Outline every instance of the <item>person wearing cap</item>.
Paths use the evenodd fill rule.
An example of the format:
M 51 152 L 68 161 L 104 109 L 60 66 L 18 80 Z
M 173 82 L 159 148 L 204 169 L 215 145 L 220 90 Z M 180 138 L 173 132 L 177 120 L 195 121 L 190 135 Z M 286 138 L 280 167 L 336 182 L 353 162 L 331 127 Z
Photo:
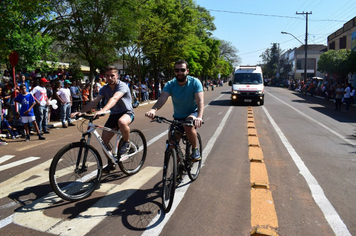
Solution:
M 46 84 L 50 82 L 45 78 L 41 78 L 40 80 L 40 84 L 34 88 L 31 92 L 31 93 L 34 97 L 36 102 L 34 109 L 36 120 L 40 133 L 48 134 L 50 133 L 47 126 L 48 118 L 48 111 L 49 101 L 47 95 Z
M 61 115 L 62 128 L 67 128 L 69 126 L 76 126 L 71 122 L 71 118 L 70 116 L 71 112 L 72 100 L 71 92 L 69 88 L 72 83 L 68 80 L 64 80 L 64 87 L 60 88 L 58 92 L 56 94 L 58 99 L 61 103 Z M 66 119 L 68 122 L 68 126 L 66 124 Z

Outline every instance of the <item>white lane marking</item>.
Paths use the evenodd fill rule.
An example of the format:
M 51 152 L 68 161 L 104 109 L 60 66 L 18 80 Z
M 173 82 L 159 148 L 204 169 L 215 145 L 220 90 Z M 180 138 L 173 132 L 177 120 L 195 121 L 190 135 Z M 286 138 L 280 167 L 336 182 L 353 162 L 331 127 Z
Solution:
M 12 207 L 18 205 L 18 203 L 14 201 L 12 202 L 11 202 L 7 204 L 0 206 L 0 209 L 4 209 Z
M 356 145 L 356 142 L 353 141 L 346 138 L 342 135 L 316 120 L 300 111 L 292 106 L 288 104 L 276 97 L 270 93 L 267 92 L 268 94 L 276 99 L 282 103 L 288 106 L 303 116 L 309 119 L 322 127 L 323 127 L 323 129 L 327 130 L 341 139 L 345 142 L 351 145 Z
M 34 161 L 40 159 L 40 157 L 30 157 L 17 161 L 4 165 L 0 166 L 0 171 L 1 171 L 15 167 L 26 163 Z
M 174 201 L 171 209 L 169 213 L 165 215 L 163 219 L 160 223 L 159 225 L 155 225 L 155 227 L 150 227 L 154 224 L 161 218 L 161 214 L 165 214 L 161 210 L 160 213 L 156 215 L 147 227 L 147 230 L 141 235 L 146 236 L 156 236 L 160 234 L 174 212 L 183 198 L 190 185 L 185 183 L 189 182 L 188 176 L 186 176 L 183 181 L 183 182 L 180 187 L 177 188 L 175 194 Z M 232 110 L 231 106 L 228 111 L 226 113 L 218 128 L 216 130 L 213 136 L 211 137 L 203 151 L 203 166 L 207 157 L 210 153 L 219 135 L 221 134 L 222 130 L 226 123 L 226 121 L 230 114 Z
M 211 101 L 215 101 L 219 99 L 223 96 L 225 95 L 223 94 L 220 95 L 220 96 L 213 100 Z M 206 105 L 205 105 L 204 109 L 208 107 L 209 106 L 211 105 L 208 104 Z
M 50 159 L 28 170 L 22 172 L 22 173 L 15 176 L 5 181 L 0 183 L 0 199 L 4 197 L 6 197 L 11 193 L 23 190 L 26 188 L 29 188 L 49 181 L 48 173 L 49 172 L 44 170 L 49 169 L 50 164 L 52 160 Z M 32 176 L 36 176 L 36 178 L 30 179 L 28 179 Z
M 14 157 L 16 155 L 5 155 L 1 157 L 0 160 L 0 164 Z
M 8 217 L 2 220 L 0 220 L 0 229 L 12 223 L 12 221 L 14 214 L 13 214 Z
M 44 170 L 49 169 L 52 158 L 43 163 L 19 174 L 1 183 L 0 184 L 0 199 L 7 196 L 13 192 L 20 191 L 28 187 L 32 187 L 48 181 L 48 171 Z M 146 145 L 149 146 L 168 133 L 168 129 L 154 138 L 150 140 Z M 37 177 L 33 179 L 26 181 L 29 177 L 34 175 Z M 19 162 L 25 163 L 24 159 Z M 0 166 L 1 169 L 4 166 Z M 7 158 L 9 157 L 3 156 Z
M 308 169 L 307 167 L 283 133 L 270 115 L 264 105 L 262 108 L 276 131 L 282 142 L 286 148 L 300 172 L 300 173 L 305 179 L 311 191 L 313 197 L 315 201 L 323 213 L 326 219 L 336 235 L 339 236 L 351 236 L 351 234 L 348 230 L 347 227 L 342 220 L 334 208 L 325 195 L 323 190 L 320 186 L 315 178 Z
M 146 167 L 137 174 L 132 176 L 121 185 L 105 184 L 96 191 L 105 191 L 106 195 L 103 197 L 93 205 L 73 219 L 67 220 L 46 216 L 43 212 L 46 208 L 51 207 L 51 205 L 62 200 L 53 193 L 39 199 L 30 204 L 25 206 L 13 215 L 13 222 L 19 225 L 23 226 L 44 232 L 60 235 L 84 235 L 87 233 L 103 220 L 122 203 L 139 189 L 148 181 L 159 172 L 163 168 L 157 167 Z
M 152 139 L 148 142 L 147 141 L 147 146 L 149 146 L 164 136 L 168 133 L 168 130 L 167 130 L 163 132 Z

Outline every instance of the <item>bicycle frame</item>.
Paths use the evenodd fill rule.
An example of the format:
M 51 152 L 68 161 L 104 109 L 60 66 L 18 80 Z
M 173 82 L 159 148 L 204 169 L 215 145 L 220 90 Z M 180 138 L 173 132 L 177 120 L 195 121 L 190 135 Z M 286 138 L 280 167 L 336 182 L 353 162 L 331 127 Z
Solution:
M 183 144 L 183 145 L 187 145 L 188 140 L 187 139 L 185 132 L 181 132 L 178 125 L 184 123 L 179 123 L 175 121 L 173 121 L 173 122 L 169 127 L 169 136 L 167 140 L 166 141 L 166 151 L 167 151 L 171 148 L 172 148 L 176 149 L 178 156 L 178 161 L 179 163 L 183 161 L 185 158 L 185 156 L 182 151 L 180 145 L 179 146 L 181 139 Z
M 115 156 L 118 152 L 118 145 L 122 136 L 120 130 L 116 130 L 106 127 L 94 124 L 93 124 L 91 120 L 90 120 L 88 124 L 88 128 L 86 132 L 82 134 L 82 139 L 80 140 L 85 140 L 86 144 L 88 145 L 90 144 L 92 133 L 101 146 L 103 150 L 111 160 L 115 163 L 117 162 L 117 158 Z M 104 130 L 115 133 L 117 137 L 116 139 L 115 146 L 111 151 L 104 142 L 97 130 L 97 129 L 102 130 Z M 84 136 L 88 136 L 87 140 Z
M 91 140 L 91 135 L 94 134 L 94 136 L 97 140 L 101 146 L 103 150 L 111 160 L 114 164 L 118 162 L 118 157 L 117 155 L 120 141 L 122 137 L 121 131 L 120 130 L 116 130 L 106 127 L 98 125 L 92 123 L 92 120 L 89 120 L 88 127 L 87 131 L 86 132 L 82 134 L 82 139 L 80 140 L 85 140 L 85 136 L 89 136 L 88 137 L 85 144 L 89 145 Z M 97 129 L 101 130 L 105 130 L 113 133 L 116 134 L 117 139 L 116 137 L 115 147 L 111 148 L 107 147 L 103 140 L 102 140 L 101 136 L 98 132 Z M 132 145 L 133 151 L 131 154 L 124 154 L 126 155 L 120 157 L 120 162 L 124 161 L 128 159 L 132 156 L 136 154 L 136 152 L 142 147 L 137 147 L 134 145 Z
M 168 138 L 166 141 L 166 151 L 173 148 L 177 151 L 178 157 L 178 161 L 182 166 L 184 161 L 187 157 L 183 153 L 179 144 L 181 139 L 184 146 L 185 145 L 187 150 L 188 140 L 185 131 L 181 129 L 180 125 L 194 126 L 192 121 L 187 121 L 169 120 L 163 117 L 161 117 L 155 116 L 156 120 L 155 121 L 159 123 L 165 123 L 169 124 L 169 127 Z

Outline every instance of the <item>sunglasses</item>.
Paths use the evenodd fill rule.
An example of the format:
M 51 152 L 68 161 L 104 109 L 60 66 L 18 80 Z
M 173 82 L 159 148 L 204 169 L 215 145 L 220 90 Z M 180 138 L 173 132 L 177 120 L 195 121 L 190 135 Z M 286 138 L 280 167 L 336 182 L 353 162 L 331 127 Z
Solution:
M 184 68 L 179 69 L 175 68 L 174 70 L 176 73 L 180 72 L 184 72 L 187 70 Z

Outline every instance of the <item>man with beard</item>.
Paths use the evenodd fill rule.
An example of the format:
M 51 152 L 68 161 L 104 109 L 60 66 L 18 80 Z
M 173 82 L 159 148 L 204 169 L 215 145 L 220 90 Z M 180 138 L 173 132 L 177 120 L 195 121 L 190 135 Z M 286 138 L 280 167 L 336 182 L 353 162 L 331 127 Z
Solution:
M 119 80 L 118 69 L 113 66 L 108 66 L 105 70 L 105 76 L 107 83 L 100 89 L 96 98 L 85 106 L 84 106 L 80 112 L 75 112 L 70 115 L 73 117 L 78 114 L 90 111 L 100 102 L 102 98 L 105 98 L 107 102 L 105 106 L 99 111 L 95 111 L 95 116 L 107 113 L 110 110 L 110 115 L 104 126 L 113 129 L 121 131 L 123 141 L 124 141 L 122 146 L 118 152 L 122 155 L 129 151 L 130 147 L 129 139 L 130 133 L 130 128 L 129 126 L 134 119 L 134 110 L 133 112 L 131 93 L 129 88 L 124 82 Z M 110 148 L 109 144 L 111 139 L 115 133 L 103 130 L 102 139 L 108 148 Z M 105 173 L 109 173 L 117 168 L 107 156 L 108 164 L 103 170 Z
M 170 81 L 166 83 L 160 96 L 154 105 L 149 111 L 145 113 L 146 116 L 152 119 L 154 118 L 156 111 L 162 107 L 170 95 L 172 99 L 174 110 L 173 118 L 179 120 L 193 120 L 195 127 L 186 126 L 183 127 L 192 146 L 192 156 L 193 161 L 197 161 L 201 160 L 200 150 L 197 147 L 197 136 L 196 127 L 200 128 L 203 122 L 204 102 L 203 88 L 200 80 L 188 75 L 189 71 L 188 64 L 185 60 L 178 60 L 174 66 L 174 70 L 176 77 Z

